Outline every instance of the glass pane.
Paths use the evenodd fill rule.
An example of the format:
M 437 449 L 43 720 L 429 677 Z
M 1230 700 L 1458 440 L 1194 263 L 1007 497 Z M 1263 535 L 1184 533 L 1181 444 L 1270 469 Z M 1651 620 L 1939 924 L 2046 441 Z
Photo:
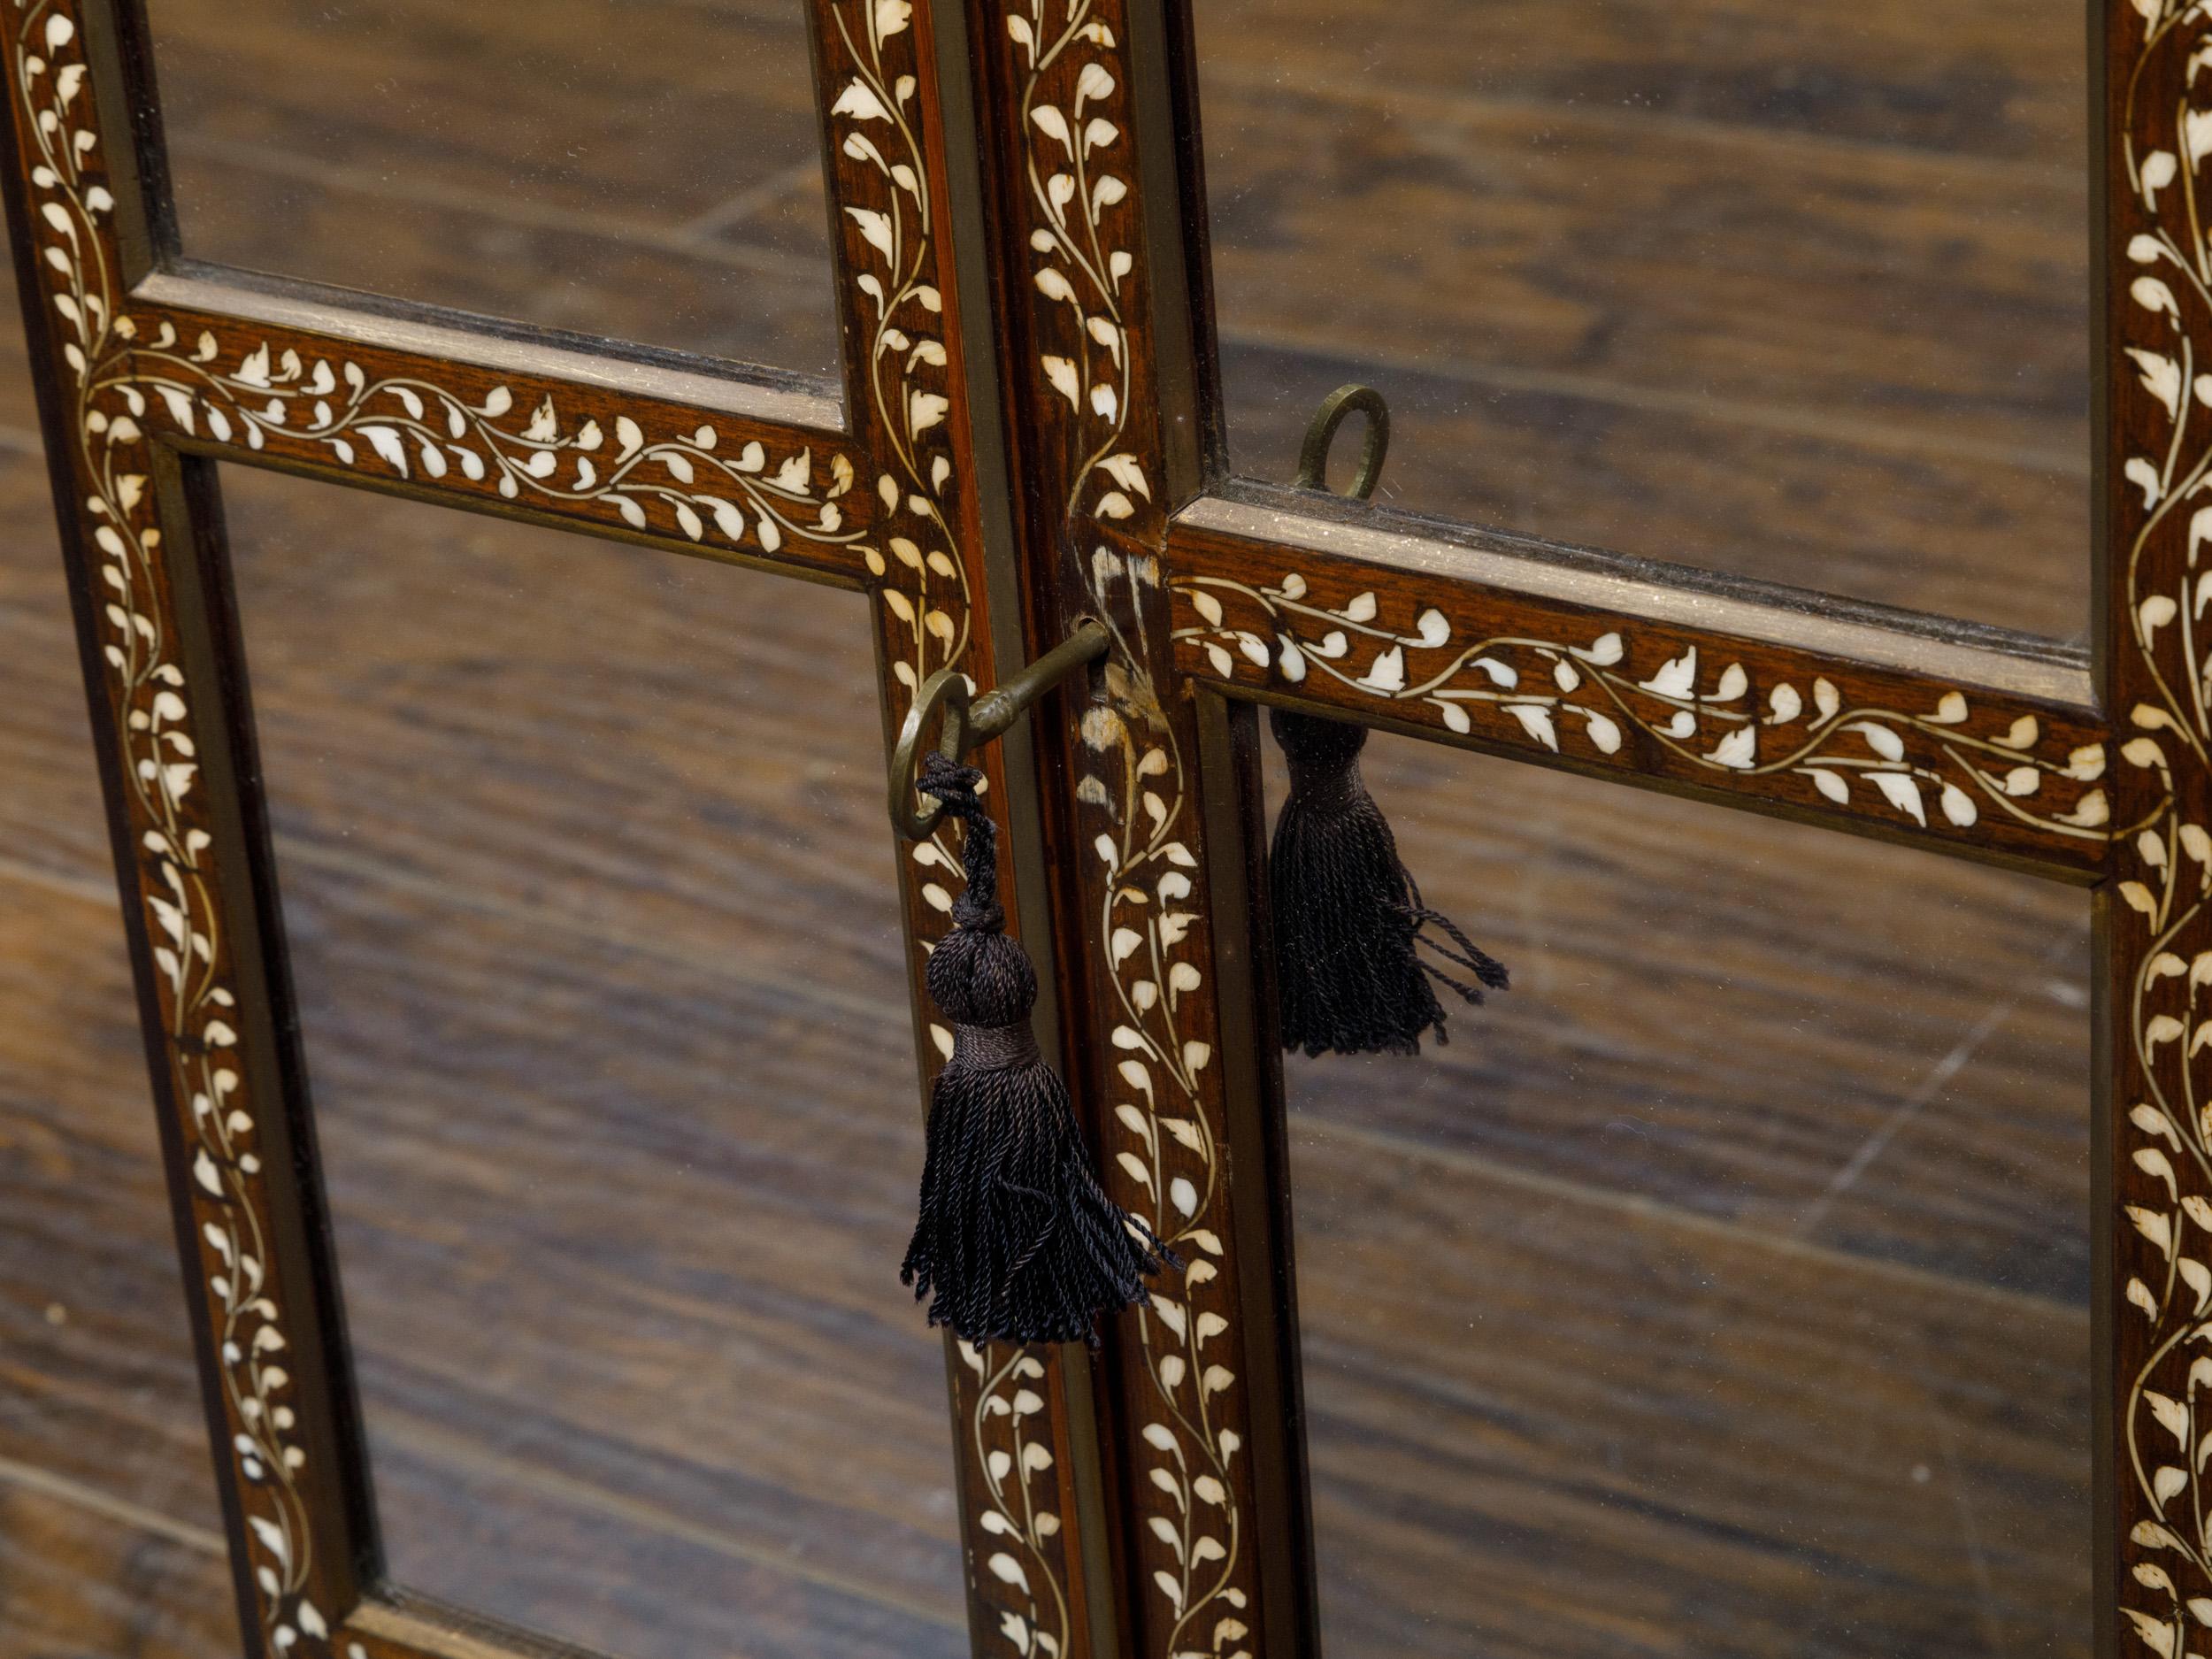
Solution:
M 238 586 L 306 1048 L 392 1582 L 628 1659 L 966 1654 L 942 1348 L 897 1280 L 923 1147 L 868 613 L 858 594 L 254 472 L 225 473 Z
M 576 0 L 556 5 L 456 5 L 449 0 L 150 0 L 150 12 L 183 250 L 191 257 L 291 275 L 535 324 L 817 373 L 833 373 L 837 360 L 823 176 L 803 0 Z
M 1709 1659 L 1957 1659 L 2091 1653 L 2088 897 L 2080 891 L 1885 845 L 1377 735 L 1365 770 L 1425 897 L 1510 965 L 1514 988 L 1452 1019 L 1449 1044 L 1417 1059 L 1286 1059 L 1296 1258 L 1325 1659 L 1604 1659 L 1656 1653 Z
M 1809 7 L 1758 0 L 1468 0 L 1386 6 L 1347 0 L 1200 0 L 1196 12 L 1212 252 L 1231 451 L 1239 472 L 1288 480 L 1305 421 L 1325 394 L 1348 379 L 1375 384 L 1396 417 L 1380 501 L 1553 538 L 2074 638 L 2087 628 L 2089 456 L 2085 32 L 2077 0 L 1903 0 Z

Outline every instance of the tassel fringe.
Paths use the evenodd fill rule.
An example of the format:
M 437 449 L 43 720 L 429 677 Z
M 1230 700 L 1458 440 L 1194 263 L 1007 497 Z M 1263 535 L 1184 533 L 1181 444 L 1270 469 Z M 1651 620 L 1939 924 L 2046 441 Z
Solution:
M 931 755 L 924 761 L 923 787 L 963 822 L 966 887 L 953 907 L 954 929 L 932 954 L 926 975 L 932 997 L 954 1026 L 955 1053 L 933 1085 L 918 1223 L 900 1276 L 928 1306 L 927 1317 L 970 1341 L 1095 1342 L 1098 1317 L 1149 1301 L 1146 1278 L 1180 1263 L 1142 1221 L 1110 1201 L 1098 1179 L 1062 1081 L 1041 1056 L 1028 1023 L 1038 989 L 1034 970 L 1019 945 L 1003 935 L 1004 911 L 996 898 L 995 826 L 976 797 L 982 773 Z
M 1424 904 L 1417 885 L 1401 863 L 1391 827 L 1363 785 L 1357 760 L 1368 735 L 1363 727 L 1276 710 L 1270 723 L 1290 770 L 1290 792 L 1278 820 L 1270 854 L 1270 880 L 1282 1045 L 1308 1054 L 1418 1053 L 1420 1038 L 1432 1030 L 1440 1044 L 1447 1041 L 1446 1012 L 1435 988 L 1440 985 L 1472 1005 L 1483 1002 L 1483 988 L 1508 989 L 1509 973 L 1446 917 Z

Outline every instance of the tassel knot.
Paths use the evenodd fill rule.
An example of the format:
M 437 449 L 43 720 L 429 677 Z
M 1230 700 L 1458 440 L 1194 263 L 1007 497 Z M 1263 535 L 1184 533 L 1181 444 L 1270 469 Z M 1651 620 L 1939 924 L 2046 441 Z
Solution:
M 918 1219 L 901 1273 L 920 1300 L 930 1299 L 927 1317 L 970 1341 L 1095 1341 L 1098 1316 L 1149 1300 L 1144 1279 L 1177 1261 L 1144 1223 L 1112 1202 L 1099 1183 L 1061 1079 L 1042 1059 L 1029 1023 L 1038 992 L 1036 972 L 1020 946 L 1003 933 L 1004 911 L 997 898 L 996 828 L 977 795 L 983 774 L 933 753 L 924 762 L 921 784 L 962 826 L 965 889 L 952 907 L 954 928 L 932 953 L 926 976 L 932 998 L 953 1025 L 954 1053 L 933 1087 Z

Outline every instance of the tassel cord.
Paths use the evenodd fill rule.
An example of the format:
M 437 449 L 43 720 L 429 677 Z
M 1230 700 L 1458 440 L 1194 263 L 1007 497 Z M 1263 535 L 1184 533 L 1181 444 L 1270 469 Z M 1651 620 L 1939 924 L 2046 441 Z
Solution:
M 1480 986 L 1497 991 L 1509 988 L 1509 975 L 1504 965 L 1481 949 L 1447 915 L 1425 905 L 1413 875 L 1402 864 L 1399 867 L 1408 887 L 1409 902 L 1402 910 L 1412 924 L 1414 944 L 1427 948 L 1438 957 L 1472 974 Z M 1432 979 L 1448 987 L 1471 1004 L 1481 1005 L 1485 1000 L 1480 989 L 1456 980 L 1431 963 L 1416 958 L 1424 972 Z M 1452 944 L 1445 945 L 1423 928 L 1432 925 L 1448 937 Z

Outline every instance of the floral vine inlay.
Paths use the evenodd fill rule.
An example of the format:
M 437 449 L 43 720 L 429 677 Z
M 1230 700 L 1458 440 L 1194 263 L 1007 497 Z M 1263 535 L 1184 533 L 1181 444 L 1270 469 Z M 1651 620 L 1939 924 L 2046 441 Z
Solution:
M 1150 1579 L 1172 1612 L 1164 1653 L 1248 1658 L 1241 1512 L 1232 1498 L 1232 1469 L 1244 1444 L 1224 1408 L 1239 1379 L 1211 1350 L 1232 1328 L 1221 1309 L 1223 1241 L 1211 1223 L 1224 1176 L 1215 1109 L 1202 1080 L 1214 1057 L 1210 1042 L 1190 1029 L 1205 978 L 1208 950 L 1195 856 L 1180 833 L 1189 803 L 1179 737 L 1141 662 L 1112 662 L 1106 674 L 1110 702 L 1086 711 L 1080 734 L 1088 758 L 1077 798 L 1106 821 L 1091 845 L 1105 873 L 1097 926 L 1114 997 L 1115 1118 L 1131 1142 L 1115 1154 L 1121 1171 L 1145 1196 L 1147 1221 L 1184 1260 L 1180 1296 L 1164 1286 L 1136 1315 L 1154 1409 L 1141 1426 L 1148 1483 L 1170 1501 L 1145 1518 L 1173 1564 L 1155 1568 Z M 1117 586 L 1129 611 L 1142 613 L 1160 583 L 1154 558 L 1099 546 L 1092 557 L 1093 588 L 1102 615 L 1114 613 Z
M 1180 1286 L 1164 1285 L 1133 1317 L 1151 1397 L 1140 1407 L 1145 1525 L 1162 1553 L 1148 1586 L 1166 1604 L 1162 1654 L 1248 1659 L 1245 1547 L 1231 1471 L 1242 1448 L 1230 1397 L 1239 1379 L 1217 1355 L 1228 1347 L 1222 1241 L 1211 1223 L 1224 1174 L 1210 1093 L 1210 1031 L 1192 1030 L 1209 958 L 1196 863 L 1182 828 L 1193 812 L 1182 738 L 1161 703 L 1148 657 L 1148 619 L 1165 603 L 1155 557 L 1094 544 L 1087 567 L 1092 610 L 1116 634 L 1116 649 L 1104 672 L 1106 700 L 1084 713 L 1079 801 L 1098 826 L 1090 845 L 1101 864 L 1095 929 L 1113 1001 L 1113 1116 L 1126 1141 L 1113 1156 L 1150 1225 L 1187 1262 Z M 1151 483 L 1131 433 L 1136 380 L 1133 227 L 1125 81 L 1115 29 L 1094 0 L 1019 0 L 1004 15 L 1019 82 L 1018 117 L 1030 210 L 1031 281 L 1043 303 L 1036 372 L 1064 438 L 1064 513 L 1079 536 L 1085 521 L 1132 530 L 1157 524 Z
M 908 648 L 891 666 L 910 700 L 927 675 L 965 657 L 971 630 L 969 580 L 945 504 L 954 470 L 943 425 L 950 409 L 942 296 L 936 283 L 930 179 L 918 132 L 918 78 L 911 66 L 891 66 L 886 47 L 911 32 L 910 0 L 863 0 L 833 13 L 843 53 L 854 67 L 831 104 L 841 153 L 873 178 L 877 189 L 865 205 L 844 199 L 853 185 L 842 184 L 840 213 L 856 230 L 867 265 L 852 279 L 864 298 L 869 328 L 865 369 L 875 430 L 890 455 L 874 483 L 887 516 L 905 518 L 910 534 L 888 534 L 885 550 L 862 549 L 884 604 Z M 956 879 L 959 861 L 941 844 L 935 856 Z
M 890 49 L 911 46 L 910 0 L 863 0 L 833 12 L 839 42 L 851 67 L 830 106 L 839 150 L 875 188 L 861 200 L 847 174 L 839 210 L 856 234 L 864 266 L 853 279 L 864 301 L 868 396 L 886 466 L 875 481 L 884 511 L 882 545 L 862 548 L 895 645 L 890 671 L 910 702 L 929 674 L 964 661 L 971 643 L 972 596 L 948 499 L 955 472 L 945 426 L 951 407 L 942 296 L 936 284 L 930 179 L 919 135 L 918 79 L 910 56 L 894 65 Z M 1054 1449 L 1042 1392 L 1045 1363 L 1029 1348 L 956 1344 L 975 1390 L 964 1427 L 988 1500 L 974 1518 L 983 1540 L 974 1567 L 1001 1603 L 999 1633 L 1025 1659 L 1059 1659 L 1071 1641 Z M 924 902 L 939 917 L 949 912 L 962 872 L 949 824 L 914 847 Z M 933 1024 L 929 1033 L 941 1056 L 950 1057 L 951 1032 Z
M 501 497 L 572 504 L 605 503 L 633 530 L 676 531 L 692 541 L 779 551 L 789 538 L 836 545 L 855 541 L 838 502 L 855 483 L 851 458 L 833 451 L 820 467 L 809 447 L 773 457 L 758 439 L 733 445 L 709 422 L 673 437 L 650 438 L 629 416 L 616 417 L 611 434 L 594 419 L 565 420 L 549 393 L 523 415 L 511 388 L 495 384 L 477 402 L 421 378 L 371 376 L 359 364 L 260 343 L 226 367 L 217 337 L 203 330 L 188 351 L 171 320 L 158 319 L 150 338 L 127 316 L 115 331 L 131 348 L 93 382 L 96 391 L 113 391 L 124 408 L 117 421 L 134 426 L 154 410 L 182 434 L 263 450 L 273 438 L 312 445 L 341 466 L 433 482 L 452 476 L 493 484 Z
M 210 834 L 195 789 L 201 763 L 194 691 L 179 665 L 149 485 L 151 455 L 141 422 L 150 403 L 129 364 L 136 324 L 119 312 L 113 211 L 89 102 L 88 72 L 76 19 L 56 0 L 18 0 L 10 59 L 17 131 L 28 153 L 38 257 L 67 379 L 73 469 L 101 594 L 101 653 L 138 849 L 145 927 L 152 945 L 173 1088 L 188 1112 L 186 1150 L 203 1275 L 214 1310 L 220 1385 L 260 1601 L 263 1639 L 278 1653 L 328 1636 L 325 1616 L 308 1593 L 313 1545 L 299 1485 L 305 1460 L 291 1398 L 290 1342 L 273 1290 L 255 1110 L 241 1075 L 228 946 L 212 880 Z
M 2212 146 L 2212 109 L 2193 104 L 2200 73 L 2212 62 L 2212 16 L 2193 0 L 2132 0 L 2142 36 L 2125 82 L 2116 219 L 2132 227 L 2124 250 L 2135 272 L 2118 306 L 2134 379 L 2131 396 L 2116 390 L 2114 420 L 2125 442 L 2124 511 L 2135 524 L 2123 537 L 2129 646 L 2116 669 L 2132 733 L 2118 749 L 2119 764 L 2151 808 L 2116 845 L 2121 910 L 2114 933 L 2123 980 L 2116 1013 L 2128 1062 L 2115 1104 L 2137 1202 L 2124 1205 L 2123 1291 L 2124 1351 L 2140 1358 L 2119 1380 L 2123 1460 L 2120 1502 L 2127 1534 L 2120 1611 L 2136 1636 L 2165 1659 L 2181 1659 L 2212 1618 L 2212 1500 L 2204 1479 L 2212 1441 L 2212 1119 L 2198 1055 L 2212 1040 L 2204 997 L 2212 982 L 2212 837 L 2205 823 L 2212 730 L 2212 663 L 2197 637 L 2212 590 L 2212 569 L 2199 570 L 2202 545 L 2212 534 L 2212 378 L 2195 357 L 2196 340 L 2212 336 L 2212 256 L 2199 209 L 2197 180 Z
M 1970 699 L 1957 689 L 1940 694 L 1932 709 L 1909 710 L 1861 702 L 1817 672 L 1771 680 L 1761 691 L 1741 662 L 1702 663 L 1694 641 L 1637 650 L 1620 630 L 1596 631 L 1579 641 L 1508 635 L 1466 637 L 1440 609 L 1425 607 L 1402 627 L 1384 619 L 1375 594 L 1363 591 L 1333 609 L 1312 600 L 1305 577 L 1294 571 L 1264 588 L 1222 578 L 1191 578 L 1174 586 L 1194 619 L 1173 637 L 1199 649 L 1214 673 L 1225 680 L 1255 674 L 1295 687 L 1319 674 L 1357 696 L 1399 704 L 1464 736 L 1481 728 L 1552 752 L 1616 757 L 1632 730 L 1690 766 L 1749 778 L 1786 774 L 1806 780 L 1823 799 L 1840 807 L 1863 798 L 1923 830 L 1936 819 L 1964 830 L 1991 810 L 2061 838 L 2101 842 L 2109 832 L 2103 745 L 2082 744 L 2058 758 L 2041 754 L 2042 727 L 2033 714 L 2018 715 L 2002 732 L 1973 733 Z
M 1117 37 L 1089 0 L 1073 0 L 1056 27 L 1048 21 L 1051 0 L 1032 0 L 1007 13 L 1007 29 L 1025 63 L 1019 111 L 1026 178 L 1038 218 L 1029 242 L 1037 257 L 1031 280 L 1044 299 L 1065 309 L 1071 340 L 1066 354 L 1041 353 L 1038 362 L 1048 386 L 1070 406 L 1069 421 L 1087 450 L 1070 468 L 1066 511 L 1113 521 L 1131 519 L 1152 497 L 1141 460 L 1122 444 L 1130 417 L 1133 369 L 1124 295 L 1136 264 L 1129 250 L 1116 246 L 1118 210 L 1131 192 L 1114 159 L 1126 148 L 1123 125 L 1116 118 L 1121 91 L 1110 55 Z M 1067 88 L 1059 100 L 1046 96 L 1044 88 L 1057 67 Z

